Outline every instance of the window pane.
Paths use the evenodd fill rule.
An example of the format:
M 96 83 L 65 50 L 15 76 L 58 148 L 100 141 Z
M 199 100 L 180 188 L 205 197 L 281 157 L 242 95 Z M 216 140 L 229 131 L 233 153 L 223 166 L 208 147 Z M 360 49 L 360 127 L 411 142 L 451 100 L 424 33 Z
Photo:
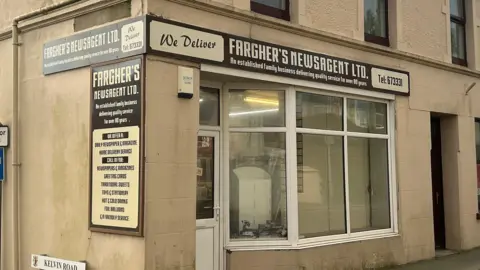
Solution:
M 345 202 L 344 181 L 343 150 L 343 137 L 303 134 L 297 134 L 297 175 L 300 185 L 298 193 L 299 238 L 306 238 L 346 233 Z
M 476 149 L 476 156 L 477 180 L 477 188 L 478 206 L 478 210 L 480 214 L 480 122 L 475 122 L 475 129 Z
M 262 240 L 283 239 L 287 238 L 287 219 L 286 186 L 285 143 L 285 133 L 230 133 L 230 205 L 230 239 L 235 240 Z
M 465 59 L 465 31 L 464 26 L 461 25 L 454 22 L 451 22 L 451 36 L 452 44 L 451 49 L 452 47 L 452 57 L 460 59 Z
M 364 0 L 364 23 L 365 33 L 381 37 L 387 37 L 387 23 L 388 25 L 387 19 L 386 0 Z
M 285 95 L 284 91 L 254 90 L 230 90 L 229 95 L 229 123 L 230 127 L 285 127 Z
M 390 211 L 388 165 L 388 159 L 387 140 L 349 137 L 348 140 L 348 164 L 351 231 L 356 232 L 390 228 Z
M 387 134 L 387 106 L 385 103 L 369 102 L 371 101 L 353 100 L 349 99 L 347 102 L 348 108 L 348 131 L 353 132 L 373 133 L 378 134 Z
M 219 126 L 219 92 L 217 89 L 205 88 L 200 88 L 200 96 L 199 100 L 200 104 L 200 112 L 199 119 L 200 125 L 213 126 Z
M 214 138 L 206 136 L 199 136 L 197 142 L 197 188 L 196 219 L 208 219 L 214 217 L 213 209 L 214 205 L 214 156 L 215 151 L 214 146 Z
M 283 10 L 287 9 L 286 8 L 286 0 L 251 0 L 254 2 L 258 3 L 275 8 Z
M 331 130 L 343 130 L 343 98 L 320 95 L 300 92 L 297 92 L 296 97 L 296 117 L 297 127 L 302 128 L 322 129 Z
M 464 1 L 462 0 L 450 0 L 450 11 L 451 15 L 463 18 L 464 16 Z

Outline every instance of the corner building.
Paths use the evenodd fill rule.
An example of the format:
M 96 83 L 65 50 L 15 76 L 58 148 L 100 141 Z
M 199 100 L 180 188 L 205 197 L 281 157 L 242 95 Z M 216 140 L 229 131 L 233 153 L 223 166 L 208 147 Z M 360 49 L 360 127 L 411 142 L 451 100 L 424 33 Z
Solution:
M 9 138 L 5 150 L 1 202 L 1 270 L 33 269 L 59 262 L 90 270 L 265 270 L 372 269 L 432 258 L 444 251 L 462 251 L 480 246 L 480 185 L 476 174 L 480 158 L 480 31 L 480 0 L 433 0 L 411 1 L 377 0 L 147 0 L 24 1 L 0 0 L 0 123 L 8 128 Z

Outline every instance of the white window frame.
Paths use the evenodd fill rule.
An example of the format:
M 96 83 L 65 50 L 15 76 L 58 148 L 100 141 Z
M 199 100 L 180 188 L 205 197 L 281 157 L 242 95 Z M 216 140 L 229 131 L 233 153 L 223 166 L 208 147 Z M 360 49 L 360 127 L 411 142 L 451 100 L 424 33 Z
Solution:
M 255 83 L 229 83 L 224 85 L 224 89 L 222 90 L 224 104 L 222 114 L 223 122 L 222 131 L 224 135 L 223 148 L 225 158 L 223 162 L 224 170 L 224 194 L 227 208 L 229 204 L 230 185 L 229 184 L 229 174 L 230 170 L 229 165 L 229 158 L 230 154 L 229 150 L 229 138 L 230 132 L 239 132 L 252 133 L 250 132 L 267 133 L 271 132 L 280 133 L 284 133 L 286 137 L 286 154 L 288 151 L 289 145 L 288 141 L 287 122 L 288 115 L 291 113 L 287 107 L 287 93 L 286 88 L 284 85 L 264 83 L 259 84 Z M 229 118 L 228 93 L 229 89 L 250 89 L 261 90 L 284 91 L 285 95 L 285 127 L 261 127 L 249 128 L 237 127 L 229 128 Z M 274 247 L 280 247 L 289 248 L 293 245 L 290 239 L 291 235 L 290 228 L 288 231 L 287 239 L 283 240 L 265 240 L 253 241 L 249 240 L 231 241 L 230 238 L 230 222 L 229 209 L 226 210 L 225 237 L 225 244 L 228 249 L 237 249 L 256 247 L 255 249 L 268 249 Z M 287 194 L 287 228 L 289 228 L 291 220 L 288 213 L 290 211 L 289 194 L 291 189 L 290 186 L 288 173 L 289 169 L 289 160 L 286 159 L 287 165 L 286 164 L 287 174 L 286 180 Z
M 222 145 L 222 157 L 223 195 L 224 231 L 223 235 L 225 249 L 233 251 L 276 250 L 283 250 L 300 249 L 352 242 L 357 241 L 378 239 L 398 236 L 398 221 L 397 190 L 395 158 L 395 95 L 330 85 L 287 78 L 202 64 L 201 70 L 204 71 L 258 80 L 264 82 L 254 83 L 225 83 L 220 91 L 220 117 Z M 349 136 L 364 138 L 378 138 L 387 139 L 389 179 L 390 215 L 390 229 L 350 233 L 349 200 L 346 201 L 347 234 L 299 239 L 298 228 L 298 217 L 296 133 L 303 130 L 310 134 L 335 135 L 342 135 L 344 139 L 344 154 L 345 192 L 348 193 L 348 141 Z M 230 131 L 237 132 L 284 132 L 286 136 L 287 202 L 287 222 L 288 234 L 286 240 L 254 240 L 230 241 L 229 212 L 229 137 Z M 285 128 L 270 128 L 266 127 L 252 128 L 228 128 L 228 93 L 229 89 L 285 90 Z M 336 131 L 296 128 L 295 112 L 296 96 L 297 91 L 343 98 L 344 131 Z M 347 131 L 347 101 L 349 99 L 372 101 L 387 104 L 387 134 L 360 133 Z

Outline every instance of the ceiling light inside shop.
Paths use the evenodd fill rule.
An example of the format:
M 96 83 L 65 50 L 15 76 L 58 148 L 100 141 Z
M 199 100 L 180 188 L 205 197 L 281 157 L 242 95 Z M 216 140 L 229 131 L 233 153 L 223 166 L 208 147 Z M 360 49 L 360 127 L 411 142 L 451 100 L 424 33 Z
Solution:
M 272 112 L 278 112 L 279 109 L 277 108 L 275 109 L 271 109 L 259 110 L 253 111 L 235 112 L 229 113 L 229 116 L 237 116 L 253 114 L 265 113 Z
M 259 98 L 253 97 L 246 97 L 245 96 L 244 101 L 248 102 L 253 103 L 265 104 L 278 106 L 279 105 L 279 101 L 278 100 L 268 99 Z

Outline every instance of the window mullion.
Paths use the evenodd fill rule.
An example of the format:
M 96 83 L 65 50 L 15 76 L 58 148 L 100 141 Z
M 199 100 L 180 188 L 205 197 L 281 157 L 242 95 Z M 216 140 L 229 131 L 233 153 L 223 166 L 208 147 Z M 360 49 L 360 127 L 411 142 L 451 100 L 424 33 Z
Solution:
M 347 136 L 343 135 L 344 163 L 344 175 L 345 203 L 346 225 L 347 231 L 347 235 L 351 235 L 350 214 L 349 184 L 348 177 L 348 140 Z M 343 129 L 345 132 L 347 128 L 348 120 L 347 122 L 348 117 L 347 98 L 343 98 Z
M 388 133 L 390 136 L 388 140 L 387 148 L 388 160 L 388 167 L 389 171 L 388 175 L 388 179 L 390 196 L 389 195 L 390 203 L 390 216 L 391 228 L 396 232 L 398 227 L 397 220 L 397 187 L 395 173 L 395 166 L 394 162 L 395 150 L 395 138 L 394 136 L 395 132 L 396 118 L 395 120 L 394 102 L 388 102 L 387 105 L 387 112 L 388 116 L 387 120 L 388 126 Z
M 297 178 L 297 159 L 296 126 L 296 110 L 295 89 L 292 87 L 286 90 L 286 124 L 287 132 L 286 136 L 287 144 L 286 148 L 287 154 L 287 166 L 286 164 L 287 172 L 287 207 L 288 229 L 288 240 L 293 246 L 297 246 L 299 237 L 298 216 L 298 196 L 297 191 L 298 187 Z

